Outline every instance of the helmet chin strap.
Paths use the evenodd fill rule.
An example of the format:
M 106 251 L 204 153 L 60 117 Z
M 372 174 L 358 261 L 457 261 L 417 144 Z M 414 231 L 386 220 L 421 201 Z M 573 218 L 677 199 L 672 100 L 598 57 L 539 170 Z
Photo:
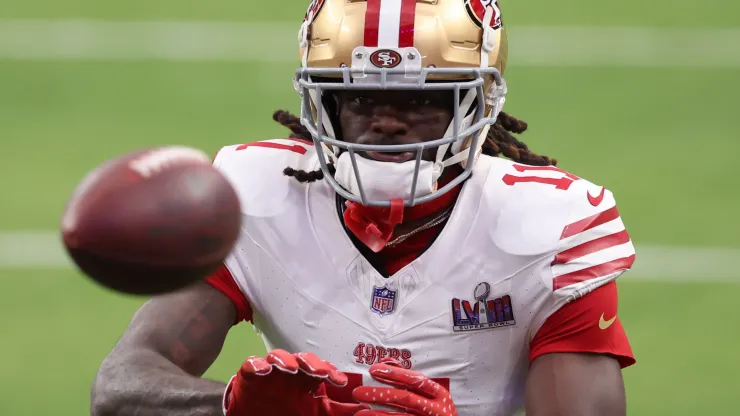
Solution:
M 308 38 L 309 28 L 314 19 L 314 11 L 311 10 L 308 17 L 301 26 L 298 33 L 299 46 L 304 50 L 301 59 L 301 64 L 303 68 L 307 67 L 307 61 L 310 44 Z M 336 138 L 333 126 L 327 116 L 326 118 L 327 111 L 320 98 L 315 90 L 309 90 L 309 96 L 315 107 L 321 110 L 322 115 L 321 120 L 326 135 L 331 138 Z M 335 162 L 338 154 L 338 149 L 333 150 L 322 141 L 320 144 L 325 155 L 330 161 Z M 303 105 L 301 106 L 301 113 L 303 113 Z M 303 119 L 303 114 L 301 114 L 301 119 Z
M 436 158 L 436 163 L 441 163 L 443 168 L 459 163 L 465 168 L 469 155 L 468 149 L 465 144 L 471 137 L 438 147 Z M 495 30 L 490 26 L 494 15 L 494 11 L 493 7 L 487 7 L 484 16 L 482 24 L 483 28 L 480 59 L 480 68 L 487 68 L 489 65 L 489 55 L 495 48 Z M 467 114 L 475 99 L 477 94 L 475 90 L 471 90 L 465 95 L 459 109 L 459 113 Z M 491 126 L 486 124 L 479 133 L 475 151 L 477 157 L 489 131 Z M 496 118 L 501 110 L 503 102 L 502 99 L 496 98 L 491 110 L 483 116 L 490 117 L 494 113 Z M 468 127 L 472 121 L 474 114 L 471 114 L 463 118 L 460 124 L 459 131 Z M 448 137 L 453 134 L 454 118 L 446 130 L 444 137 Z M 453 156 L 445 160 L 443 160 L 446 153 L 449 148 Z
M 460 120 L 460 125 L 458 131 L 465 129 L 471 122 L 475 114 L 472 114 L 465 116 L 474 102 L 477 94 L 475 90 L 470 90 L 465 95 L 461 103 L 460 104 L 458 114 L 463 114 L 464 116 L 462 120 Z M 435 163 L 445 166 L 450 166 L 443 160 L 450 146 L 453 154 L 460 152 L 462 146 L 462 142 L 453 142 L 438 147 L 435 159 Z M 446 130 L 443 137 L 448 137 L 452 135 L 454 131 L 454 127 L 455 119 L 453 118 Z
M 325 135 L 332 139 L 336 138 L 332 123 L 327 115 L 327 111 L 320 98 L 315 90 L 309 90 L 309 96 L 315 107 L 321 111 L 321 123 L 323 127 Z M 319 141 L 324 154 L 328 160 L 335 164 L 339 153 L 339 149 L 333 148 L 322 141 Z M 303 111 L 303 106 L 301 106 L 301 111 Z
M 491 23 L 494 13 L 493 7 L 487 7 L 484 16 L 482 23 L 483 30 L 481 46 L 480 67 L 483 68 L 487 68 L 489 64 L 489 54 L 494 50 L 496 37 L 495 34 L 495 30 L 491 27 Z
M 447 159 L 442 162 L 443 166 L 446 167 L 459 163 L 465 168 L 468 161 L 469 155 L 469 148 L 466 148 L 457 153 L 453 154 L 451 157 Z M 481 129 L 476 147 L 475 154 L 477 159 L 477 157 L 484 142 L 485 142 L 486 136 L 491 126 L 487 124 Z

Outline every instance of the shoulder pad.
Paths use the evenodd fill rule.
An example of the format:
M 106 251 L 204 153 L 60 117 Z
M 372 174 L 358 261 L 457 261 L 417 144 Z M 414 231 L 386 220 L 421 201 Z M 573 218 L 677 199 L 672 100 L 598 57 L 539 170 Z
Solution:
M 492 158 L 492 165 L 484 192 L 484 200 L 488 212 L 493 213 L 496 221 L 490 228 L 494 240 L 499 247 L 509 254 L 538 256 L 552 252 L 559 238 L 563 225 L 568 223 L 572 207 L 580 199 L 587 203 L 582 180 L 576 176 L 551 166 L 542 167 L 519 164 L 503 158 Z
M 585 180 L 574 182 L 567 218 L 558 237 L 554 259 L 551 265 L 552 277 L 552 289 L 557 295 L 571 299 L 582 296 L 615 279 L 625 271 L 631 268 L 635 260 L 635 250 L 630 237 L 622 220 L 613 193 L 602 186 L 597 186 Z
M 290 192 L 296 190 L 300 185 L 292 178 L 284 175 L 283 170 L 287 167 L 310 171 L 318 168 L 318 163 L 312 142 L 298 139 L 274 139 L 224 147 L 217 154 L 212 164 L 222 172 L 233 185 L 242 203 L 242 210 L 245 215 L 262 217 L 274 215 L 289 197 Z
M 486 193 L 489 207 L 495 214 L 496 221 L 491 230 L 496 245 L 511 254 L 542 257 L 552 256 L 551 273 L 544 273 L 545 284 L 563 296 L 582 295 L 611 280 L 632 266 L 635 258 L 634 247 L 621 219 L 612 192 L 577 176 L 551 166 L 541 167 L 524 165 L 501 159 L 491 171 L 497 171 L 488 178 L 491 183 Z

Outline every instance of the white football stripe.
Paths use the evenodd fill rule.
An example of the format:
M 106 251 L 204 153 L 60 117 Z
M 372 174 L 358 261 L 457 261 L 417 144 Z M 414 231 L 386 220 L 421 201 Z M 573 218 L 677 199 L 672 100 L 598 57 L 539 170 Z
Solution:
M 393 48 L 398 47 L 399 43 L 400 24 L 402 0 L 380 0 L 380 8 L 378 32 L 378 47 L 385 48 Z
M 552 266 L 552 271 L 554 278 L 591 267 L 603 264 L 635 254 L 635 251 L 631 241 L 627 243 L 611 247 L 577 258 L 565 264 L 557 264 Z
M 82 60 L 87 61 L 147 60 L 186 62 L 191 61 L 219 61 L 288 62 L 298 65 L 297 36 L 299 25 L 292 22 L 244 22 L 240 23 L 197 21 L 109 21 L 80 19 L 46 20 L 0 19 L 0 59 L 30 61 Z M 510 50 L 510 66 L 558 67 L 683 67 L 740 68 L 740 28 L 679 28 L 556 26 L 509 26 Z

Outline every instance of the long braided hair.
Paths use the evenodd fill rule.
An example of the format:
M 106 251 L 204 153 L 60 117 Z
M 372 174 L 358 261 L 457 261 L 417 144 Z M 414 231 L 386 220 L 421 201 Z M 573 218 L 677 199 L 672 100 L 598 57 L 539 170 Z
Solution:
M 482 154 L 496 157 L 502 155 L 516 162 L 529 165 L 538 166 L 557 165 L 557 160 L 531 151 L 526 144 L 518 140 L 513 134 L 520 134 L 526 131 L 528 127 L 527 123 L 516 118 L 502 111 L 498 116 L 497 121 L 490 128 L 482 147 Z M 273 113 L 273 119 L 290 130 L 292 137 L 312 142 L 312 137 L 309 131 L 300 123 L 300 119 L 287 111 L 278 110 Z M 287 166 L 284 170 L 285 175 L 290 176 L 303 183 L 312 182 L 323 179 L 324 175 L 321 169 L 310 171 L 296 170 Z M 328 164 L 330 173 L 334 175 L 334 165 Z

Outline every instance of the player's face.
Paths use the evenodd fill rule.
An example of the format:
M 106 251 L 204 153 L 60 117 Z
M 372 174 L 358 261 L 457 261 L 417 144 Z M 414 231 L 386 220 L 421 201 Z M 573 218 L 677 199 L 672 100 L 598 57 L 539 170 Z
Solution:
M 343 140 L 350 143 L 380 145 L 403 144 L 414 144 L 442 138 L 453 117 L 453 91 L 345 91 L 338 94 L 339 108 L 339 118 Z M 415 158 L 414 152 L 387 153 L 377 152 L 363 152 L 363 156 L 377 160 L 393 162 L 404 162 Z M 436 153 L 436 148 L 425 150 L 422 157 L 426 160 L 433 160 Z

